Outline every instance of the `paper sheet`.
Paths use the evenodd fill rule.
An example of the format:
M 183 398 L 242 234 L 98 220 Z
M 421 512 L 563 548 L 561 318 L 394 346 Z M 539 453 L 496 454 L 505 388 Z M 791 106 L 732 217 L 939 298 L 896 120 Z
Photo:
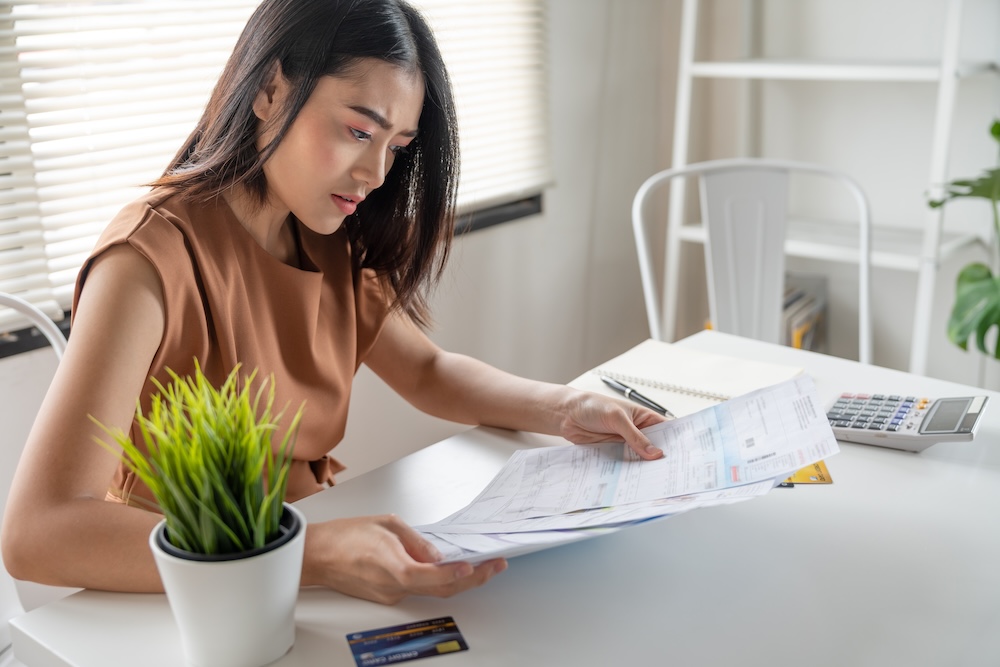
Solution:
M 521 532 L 549 531 L 612 526 L 643 521 L 652 518 L 671 516 L 698 508 L 739 502 L 768 493 L 774 486 L 773 479 L 761 482 L 714 491 L 611 507 L 583 510 L 575 512 L 508 521 L 497 520 L 472 523 L 465 522 L 467 515 L 458 513 L 436 523 L 417 527 L 418 530 L 440 534 L 505 534 Z
M 643 431 L 665 453 L 662 459 L 644 462 L 623 444 L 553 447 L 519 450 L 471 504 L 437 523 L 416 527 L 436 543 L 449 560 L 515 554 L 594 536 L 593 530 L 605 531 L 698 508 L 748 499 L 765 493 L 796 470 L 840 451 L 809 376 L 802 375 L 681 418 L 661 423 Z

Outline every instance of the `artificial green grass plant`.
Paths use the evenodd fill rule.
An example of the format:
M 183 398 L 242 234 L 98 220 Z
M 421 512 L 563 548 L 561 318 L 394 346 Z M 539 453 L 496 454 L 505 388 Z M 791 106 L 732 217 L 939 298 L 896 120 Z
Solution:
M 250 394 L 256 370 L 241 383 L 238 364 L 217 390 L 196 365 L 194 377 L 182 378 L 167 368 L 172 381 L 165 387 L 154 379 L 157 390 L 147 416 L 137 403 L 136 419 L 146 451 L 137 446 L 122 429 L 110 429 L 93 419 L 122 449 L 98 439 L 102 445 L 115 452 L 151 491 L 166 519 L 168 542 L 181 549 L 198 554 L 232 554 L 262 547 L 278 536 L 294 441 L 304 408 L 299 409 L 276 452 L 271 441 L 282 415 L 272 415 L 275 392 L 273 376 L 261 383 L 254 395 Z

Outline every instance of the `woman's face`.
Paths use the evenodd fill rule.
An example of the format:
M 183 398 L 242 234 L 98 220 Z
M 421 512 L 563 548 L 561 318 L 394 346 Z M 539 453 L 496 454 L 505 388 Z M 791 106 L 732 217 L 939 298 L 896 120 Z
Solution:
M 395 159 L 409 145 L 416 133 L 423 103 L 424 87 L 421 75 L 377 59 L 362 59 L 344 75 L 322 77 L 264 168 L 269 191 L 268 207 L 283 218 L 290 212 L 311 230 L 321 234 L 331 234 L 338 230 L 347 216 L 353 214 L 361 201 L 382 184 Z M 275 118 L 293 90 L 279 70 L 271 86 L 259 93 L 253 108 L 265 128 L 269 119 Z M 265 146 L 274 128 L 262 132 L 258 145 Z

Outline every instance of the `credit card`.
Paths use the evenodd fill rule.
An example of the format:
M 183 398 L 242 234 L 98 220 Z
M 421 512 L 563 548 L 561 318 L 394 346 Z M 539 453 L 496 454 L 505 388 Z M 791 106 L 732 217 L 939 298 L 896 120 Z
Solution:
M 832 479 L 823 460 L 801 469 L 786 480 L 787 483 L 798 484 L 827 484 L 832 483 Z
M 369 667 L 392 664 L 466 650 L 468 647 L 452 616 L 446 616 L 433 619 L 348 634 L 347 639 L 358 667 Z

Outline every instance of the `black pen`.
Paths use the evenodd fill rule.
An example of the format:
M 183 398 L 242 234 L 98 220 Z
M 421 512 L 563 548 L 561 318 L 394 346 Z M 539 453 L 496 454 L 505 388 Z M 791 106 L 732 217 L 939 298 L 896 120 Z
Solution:
M 659 413 L 670 418 L 676 417 L 667 409 L 631 388 L 607 376 L 600 376 L 601 380 L 613 389 L 624 395 L 627 398 Z

